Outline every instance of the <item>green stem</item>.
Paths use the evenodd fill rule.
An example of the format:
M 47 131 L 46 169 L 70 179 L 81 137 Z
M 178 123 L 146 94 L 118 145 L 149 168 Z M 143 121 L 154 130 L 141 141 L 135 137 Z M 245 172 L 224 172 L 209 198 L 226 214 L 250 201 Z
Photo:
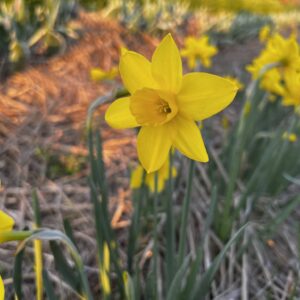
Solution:
M 2 232 L 0 235 L 0 244 L 3 243 L 13 241 L 21 241 L 27 238 L 33 234 L 35 232 L 33 231 L 8 231 L 6 232 Z
M 158 220 L 157 216 L 158 210 L 157 211 L 158 193 L 158 172 L 155 172 L 154 181 L 154 207 L 153 205 L 154 212 L 153 210 L 154 216 L 154 228 L 153 237 L 154 241 L 153 252 L 153 282 L 154 288 L 153 286 L 154 292 L 154 299 L 158 299 L 157 281 L 158 269 Z
M 127 265 L 129 274 L 131 274 L 132 276 L 133 270 L 133 259 L 135 251 L 137 238 L 138 238 L 140 230 L 140 217 L 142 205 L 143 197 L 144 199 L 145 189 L 145 182 L 146 172 L 144 171 L 142 180 L 142 184 L 138 191 L 134 191 L 133 193 L 134 211 L 133 215 L 132 222 L 129 232 L 128 250 L 127 252 L 128 256 L 128 260 Z
M 179 246 L 178 267 L 180 267 L 182 263 L 184 258 L 185 246 L 187 231 L 187 222 L 189 211 L 190 206 L 191 196 L 192 185 L 195 168 L 195 162 L 192 160 L 190 160 L 189 172 L 188 177 L 187 186 L 184 200 L 181 218 L 180 238 L 179 245 Z
M 231 159 L 229 177 L 230 178 L 229 183 L 227 187 L 226 195 L 224 207 L 224 219 L 229 221 L 230 210 L 232 206 L 233 196 L 234 190 L 236 185 L 237 179 L 239 173 L 243 150 L 244 150 L 247 135 L 245 131 L 249 126 L 249 122 L 246 121 L 251 118 L 248 116 L 242 115 L 238 127 L 236 135 L 235 145 L 233 146 L 233 150 L 231 154 Z M 256 94 L 259 89 L 260 80 L 266 72 L 270 70 L 275 67 L 277 67 L 281 64 L 276 63 L 272 63 L 265 66 L 260 70 L 259 74 L 258 79 L 252 81 L 248 88 L 246 92 L 246 99 L 250 102 L 252 106 L 256 106 L 255 98 Z M 223 226 L 223 232 L 227 230 L 227 226 Z
M 93 116 L 94 112 L 97 108 L 105 103 L 114 99 L 129 94 L 125 89 L 117 89 L 109 94 L 98 98 L 91 104 L 88 110 L 86 124 L 88 139 L 89 156 L 91 171 L 91 179 L 90 181 L 92 202 L 94 206 L 94 211 L 96 227 L 96 235 L 98 250 L 98 254 L 99 264 L 102 260 L 102 253 L 104 242 L 106 240 L 111 255 L 111 259 L 117 274 L 118 285 L 122 296 L 124 295 L 124 291 L 122 273 L 119 263 L 117 247 L 112 247 L 111 241 L 115 241 L 114 233 L 111 227 L 108 209 L 108 198 L 105 180 L 105 171 L 102 154 L 102 143 L 100 133 L 96 134 L 96 147 L 97 153 L 95 153 L 93 122 Z
M 173 158 L 172 151 L 170 151 L 169 158 L 169 170 L 168 191 L 166 205 L 166 217 L 167 215 L 166 224 L 166 237 L 167 241 L 166 248 L 167 253 L 166 257 L 167 273 L 166 271 L 167 277 L 167 290 L 172 281 L 174 273 L 174 261 L 173 259 L 175 251 L 175 236 L 173 217 L 173 204 L 172 206 L 173 186 L 172 174 L 173 164 Z

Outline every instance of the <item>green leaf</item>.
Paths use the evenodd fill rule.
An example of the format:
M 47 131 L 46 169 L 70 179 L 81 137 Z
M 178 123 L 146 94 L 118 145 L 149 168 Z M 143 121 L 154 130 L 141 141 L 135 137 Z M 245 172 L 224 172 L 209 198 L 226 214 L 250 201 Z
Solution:
M 72 289 L 81 294 L 82 290 L 80 282 L 80 277 L 77 271 L 69 265 L 61 249 L 58 244 L 54 241 L 50 241 L 50 247 L 54 257 L 54 261 L 56 269 L 59 273 L 65 282 L 69 284 Z
M 127 271 L 123 272 L 123 279 L 125 288 L 125 292 L 126 300 L 135 300 L 135 293 L 133 281 L 131 277 Z
M 40 240 L 53 241 L 60 241 L 66 245 L 75 262 L 78 271 L 80 275 L 81 285 L 82 283 L 83 297 L 89 300 L 93 299 L 84 269 L 84 266 L 81 258 L 75 246 L 69 238 L 64 234 L 58 230 L 40 229 L 41 230 L 36 230 L 27 238 L 20 243 L 18 248 L 17 253 L 23 249 L 27 243 L 32 241 L 36 239 Z
M 63 224 L 66 235 L 67 235 L 76 247 L 78 250 L 74 236 L 72 227 L 69 220 L 67 219 L 63 219 Z
M 15 260 L 14 266 L 13 279 L 14 287 L 16 296 L 18 300 L 22 300 L 23 299 L 22 294 L 22 265 L 24 253 L 25 249 L 22 249 L 21 251 L 17 253 Z
M 265 229 L 268 230 L 270 235 L 271 235 L 275 232 L 279 225 L 283 223 L 297 207 L 300 203 L 300 196 L 298 196 L 294 198 L 282 209 L 281 209 L 275 217 L 272 217 L 272 221 L 268 227 Z
M 37 228 L 41 227 L 41 217 L 39 201 L 36 190 L 34 189 L 32 194 L 33 204 L 34 214 L 35 224 Z
M 189 266 L 190 258 L 190 256 L 187 256 L 184 260 L 177 272 L 176 272 L 174 277 L 171 283 L 170 288 L 167 294 L 167 300 L 172 300 L 179 299 L 178 297 L 180 292 L 182 281 L 182 279 L 186 277 L 186 273 Z
M 195 261 L 193 262 L 189 273 L 187 277 L 187 281 L 183 294 L 182 298 L 187 299 L 188 299 L 191 292 L 192 291 L 195 284 L 200 267 L 203 257 L 204 249 L 204 245 L 205 241 L 208 236 L 209 232 L 209 230 L 213 222 L 217 206 L 218 195 L 217 188 L 215 185 L 212 190 L 211 201 L 208 214 L 206 218 L 204 230 L 202 239 L 201 240 L 200 244 L 197 250 L 197 253 Z
M 205 298 L 205 297 L 209 291 L 211 284 L 218 269 L 220 265 L 224 259 L 227 252 L 231 246 L 241 235 L 244 231 L 248 225 L 248 223 L 247 223 L 239 229 L 224 247 L 217 257 L 214 260 L 209 268 L 204 274 L 201 278 L 199 283 L 198 283 L 196 288 L 193 290 L 192 299 L 196 300 L 200 300 Z
M 49 278 L 48 273 L 44 268 L 43 270 L 43 278 L 44 286 L 46 293 L 48 299 L 51 300 L 58 300 L 54 292 L 54 290 Z

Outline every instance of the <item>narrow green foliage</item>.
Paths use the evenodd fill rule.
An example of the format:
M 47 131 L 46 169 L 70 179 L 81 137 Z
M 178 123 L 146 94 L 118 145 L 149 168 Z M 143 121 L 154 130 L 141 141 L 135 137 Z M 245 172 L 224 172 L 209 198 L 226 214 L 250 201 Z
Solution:
M 51 251 L 53 255 L 54 259 L 55 267 L 58 272 L 64 281 L 75 291 L 79 294 L 81 294 L 82 290 L 80 280 L 80 276 L 78 272 L 74 268 L 70 266 L 65 257 L 64 253 L 59 246 L 57 242 L 51 240 L 50 245 Z
M 46 241 L 59 241 L 63 243 L 69 250 L 71 255 L 74 260 L 76 266 L 76 270 L 79 272 L 80 278 L 80 283 L 83 291 L 83 295 L 87 300 L 91 300 L 93 299 L 85 272 L 84 271 L 84 266 L 81 258 L 75 246 L 69 238 L 61 232 L 56 230 L 41 229 L 33 231 L 30 236 L 25 239 L 19 244 L 17 252 L 18 253 L 23 250 L 27 243 L 31 242 L 36 239 Z
M 173 164 L 173 156 L 172 151 L 170 151 L 169 158 L 170 162 L 169 163 L 169 175 L 167 191 L 167 196 L 165 201 L 166 203 L 166 218 L 167 216 L 166 223 L 166 285 L 167 289 L 168 289 L 173 278 L 174 274 L 174 269 L 175 265 L 174 264 L 175 242 L 175 235 L 173 207 L 173 178 L 172 174 Z
M 18 253 L 17 253 L 14 264 L 13 280 L 14 284 L 14 288 L 16 296 L 18 300 L 22 300 L 23 299 L 22 286 L 22 265 L 25 249 L 23 249 Z
M 189 266 L 190 258 L 189 254 L 184 260 L 183 262 L 177 270 L 177 271 L 170 285 L 170 287 L 167 294 L 166 300 L 172 300 L 179 299 L 178 296 L 180 295 L 180 291 L 182 283 L 183 278 L 186 278 L 186 276 Z
M 69 239 L 71 240 L 78 250 L 74 236 L 73 230 L 69 220 L 67 219 L 63 219 L 63 222 L 64 230 Z
M 220 265 L 224 259 L 226 254 L 229 249 L 241 236 L 246 228 L 247 228 L 248 224 L 246 224 L 240 228 L 233 236 L 223 248 L 221 252 L 219 254 L 213 261 L 209 269 L 203 274 L 202 275 L 199 282 L 195 285 L 193 289 L 192 298 L 190 299 L 196 300 L 200 300 L 205 299 L 206 296 L 210 288 L 211 282 L 212 282 L 217 271 Z
M 32 196 L 33 202 L 33 206 L 34 214 L 35 224 L 37 228 L 41 227 L 42 226 L 41 217 L 40 207 L 38 198 L 36 190 L 33 190 Z
M 204 249 L 204 245 L 205 241 L 209 236 L 209 232 L 210 228 L 213 223 L 217 207 L 217 195 L 218 195 L 216 186 L 214 186 L 212 191 L 211 202 L 205 224 L 204 232 L 202 234 L 202 238 L 200 242 L 197 250 L 196 259 L 192 262 L 189 273 L 187 277 L 187 282 L 184 290 L 182 294 L 182 298 L 187 299 L 189 299 L 191 291 L 192 291 L 197 279 L 198 274 L 201 269 L 202 260 L 203 260 Z
M 86 127 L 88 140 L 89 158 L 91 169 L 91 176 L 89 181 L 91 192 L 91 198 L 94 208 L 94 213 L 96 228 L 96 234 L 98 250 L 98 258 L 100 265 L 103 258 L 102 255 L 102 251 L 104 247 L 104 243 L 108 244 L 111 259 L 117 275 L 118 286 L 121 297 L 124 297 L 124 288 L 122 275 L 122 271 L 119 265 L 119 257 L 117 243 L 111 225 L 108 208 L 108 194 L 105 176 L 105 168 L 103 158 L 103 153 L 101 136 L 100 132 L 95 133 L 93 125 L 93 113 L 98 107 L 108 101 L 112 100 L 120 92 L 118 91 L 107 96 L 101 97 L 95 100 L 88 109 L 87 123 Z M 111 247 L 113 243 L 115 247 Z
M 153 238 L 154 242 L 153 249 L 153 261 L 152 259 L 153 267 L 152 271 L 153 281 L 153 291 L 154 299 L 158 299 L 158 281 L 156 280 L 158 275 L 158 250 L 159 246 L 158 241 L 158 208 L 158 172 L 156 172 L 154 178 L 154 197 L 153 202 L 154 208 L 153 215 L 154 219 Z
M 190 161 L 189 171 L 187 185 L 183 206 L 181 217 L 180 237 L 179 246 L 179 251 L 177 264 L 179 267 L 182 263 L 184 258 L 186 248 L 185 250 L 187 231 L 187 223 L 190 206 L 191 196 L 192 186 L 195 169 L 195 161 L 191 160 Z
M 134 258 L 137 240 L 139 236 L 140 230 L 140 223 L 142 206 L 145 195 L 146 190 L 145 183 L 146 172 L 144 172 L 142 180 L 142 184 L 139 190 L 137 191 L 133 191 L 133 197 L 134 211 L 133 213 L 131 225 L 129 231 L 128 245 L 127 254 L 127 267 L 129 274 L 133 274 L 133 268 Z
M 49 278 L 48 272 L 44 269 L 43 270 L 43 279 L 45 291 L 48 299 L 51 300 L 58 300 L 58 299 L 55 294 L 54 289 L 51 282 Z
M 137 298 L 135 296 L 135 290 L 133 281 L 129 273 L 124 271 L 123 273 L 123 277 L 125 289 L 126 300 L 136 300 Z
M 297 196 L 293 198 L 280 210 L 279 211 L 276 216 L 272 217 L 272 219 L 266 227 L 265 230 L 267 233 L 269 237 L 271 237 L 282 223 L 288 219 L 291 214 L 300 204 L 300 196 Z

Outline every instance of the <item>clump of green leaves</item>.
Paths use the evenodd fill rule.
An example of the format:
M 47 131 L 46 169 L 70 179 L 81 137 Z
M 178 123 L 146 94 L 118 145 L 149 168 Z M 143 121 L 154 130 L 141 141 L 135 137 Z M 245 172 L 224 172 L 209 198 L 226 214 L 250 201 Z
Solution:
M 225 32 L 215 27 L 210 30 L 210 34 L 213 39 L 217 41 L 219 45 L 225 44 L 229 44 L 242 43 L 250 39 L 258 36 L 260 30 L 263 26 L 268 25 L 273 26 L 273 22 L 271 16 L 257 15 L 247 12 L 239 12 L 234 18 L 228 30 Z
M 4 57 L 7 64 L 10 64 L 10 69 L 14 70 L 22 67 L 29 58 L 34 54 L 38 54 L 42 53 L 46 55 L 56 52 L 64 46 L 66 36 L 76 37 L 76 32 L 66 25 L 75 12 L 77 1 L 73 0 L 5 0 L 0 2 L 0 56 Z
M 122 0 L 115 0 L 110 2 L 106 9 L 107 13 L 112 16 L 119 18 L 120 22 L 132 31 L 145 31 L 149 32 L 160 31 L 170 31 L 177 26 L 182 24 L 186 19 L 188 15 L 188 4 L 183 2 L 165 0 L 157 2 L 153 1 L 135 0 L 126 1 Z
M 37 148 L 35 154 L 40 158 L 45 161 L 46 165 L 46 176 L 51 179 L 57 178 L 61 176 L 73 175 L 77 173 L 81 170 L 86 166 L 86 159 L 84 156 L 80 156 L 72 154 L 58 154 L 51 151 L 45 150 L 46 149 Z

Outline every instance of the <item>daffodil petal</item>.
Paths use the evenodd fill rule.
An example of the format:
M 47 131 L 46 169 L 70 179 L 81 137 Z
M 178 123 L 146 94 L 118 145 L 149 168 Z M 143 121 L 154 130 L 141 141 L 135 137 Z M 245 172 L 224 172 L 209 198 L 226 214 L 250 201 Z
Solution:
M 229 105 L 233 100 L 237 92 L 238 88 L 226 79 L 212 74 L 195 72 L 196 73 L 190 73 L 183 76 L 182 87 L 177 97 L 177 104 L 178 104 L 180 113 L 186 116 L 187 118 L 195 120 L 203 120 L 221 111 Z
M 105 119 L 106 121 L 111 127 L 116 128 L 129 128 L 138 127 L 139 125 L 136 121 L 135 117 L 132 115 L 129 107 L 130 101 L 130 97 L 124 97 L 116 100 L 110 105 L 105 114 Z
M 122 80 L 124 85 L 128 91 L 132 94 L 137 90 L 141 89 L 145 87 L 152 88 L 156 88 L 157 85 L 152 76 L 151 69 L 151 65 L 149 61 L 143 56 L 138 53 L 131 51 L 125 51 L 120 59 L 119 69 Z
M 148 173 L 156 171 L 161 168 L 167 159 L 168 158 L 168 154 L 171 148 L 172 142 L 172 132 L 170 127 L 169 129 L 168 123 L 160 126 L 148 126 L 142 127 L 138 135 L 137 142 L 137 147 L 139 159 L 141 163 L 144 168 Z
M 176 94 L 180 90 L 182 78 L 182 63 L 179 51 L 171 35 L 172 34 L 168 34 L 161 42 L 156 49 L 152 57 L 152 65 L 151 63 L 153 77 L 157 82 L 162 90 L 168 91 Z
M 12 218 L 1 210 L 0 211 L 0 232 L 8 231 L 12 230 L 13 226 L 14 226 L 14 222 L 13 218 Z
M 177 130 L 176 131 L 176 135 L 174 135 L 173 142 L 174 147 L 178 149 L 182 154 L 194 160 L 202 162 L 208 162 L 208 155 L 201 135 L 200 130 L 194 121 L 185 118 L 180 116 L 179 116 L 172 122 L 176 123 Z

